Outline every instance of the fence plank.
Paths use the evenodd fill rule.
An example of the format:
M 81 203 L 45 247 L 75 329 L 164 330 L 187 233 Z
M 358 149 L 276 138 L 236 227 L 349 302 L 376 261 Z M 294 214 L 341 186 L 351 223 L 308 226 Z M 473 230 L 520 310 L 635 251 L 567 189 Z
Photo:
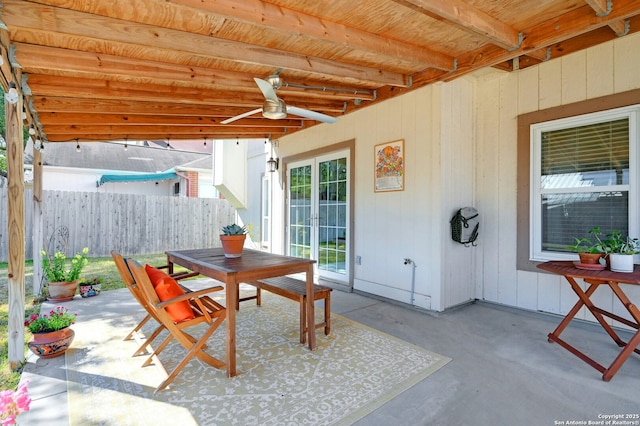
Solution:
M 219 246 L 219 232 L 221 227 L 236 220 L 236 212 L 227 200 L 109 193 L 92 193 L 61 191 L 43 191 L 42 200 L 42 244 L 45 248 L 50 236 L 58 226 L 68 226 L 70 233 L 68 255 L 72 255 L 86 247 L 90 248 L 90 256 L 108 256 L 112 249 L 127 254 L 153 254 L 172 249 L 183 249 Z M 32 189 L 26 187 L 24 196 L 25 202 L 25 255 L 27 259 L 32 259 L 33 239 L 32 219 L 33 215 Z M 6 262 L 8 258 L 7 219 L 6 209 L 0 209 L 0 261 Z M 0 204 L 7 205 L 7 188 L 0 188 Z

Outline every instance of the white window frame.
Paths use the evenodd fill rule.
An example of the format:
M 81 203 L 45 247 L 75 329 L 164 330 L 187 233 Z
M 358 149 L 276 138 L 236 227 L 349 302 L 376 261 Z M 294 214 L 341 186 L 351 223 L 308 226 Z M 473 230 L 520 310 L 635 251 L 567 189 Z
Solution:
M 545 193 L 541 188 L 541 136 L 545 132 L 628 118 L 629 122 L 629 184 L 593 187 L 580 187 L 548 190 L 547 193 L 561 193 L 594 192 L 595 187 L 597 192 L 612 191 L 628 191 L 629 195 L 628 227 L 630 236 L 637 236 L 640 229 L 639 217 L 640 209 L 639 201 L 640 197 L 640 184 L 638 177 L 639 158 L 638 158 L 640 139 L 638 128 L 640 113 L 640 104 L 626 107 L 534 124 L 530 126 L 530 157 L 531 161 L 530 192 L 530 260 L 537 261 L 560 260 L 573 260 L 577 258 L 575 254 L 550 251 L 543 251 L 541 238 L 542 218 L 541 195 Z

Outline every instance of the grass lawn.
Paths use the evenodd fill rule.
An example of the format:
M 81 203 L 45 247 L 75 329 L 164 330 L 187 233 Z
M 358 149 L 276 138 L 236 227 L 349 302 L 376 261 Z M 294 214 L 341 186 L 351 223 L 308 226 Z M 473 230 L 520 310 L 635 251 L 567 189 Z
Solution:
M 0 390 L 16 389 L 20 379 L 21 368 L 16 371 L 11 371 L 8 364 L 8 263 L 0 263 Z M 99 276 L 102 280 L 101 290 L 106 291 L 125 287 L 112 259 L 109 255 L 109 257 L 89 258 L 89 262 L 83 270 L 82 277 L 89 279 Z M 32 313 L 38 313 L 41 305 L 34 303 L 33 284 L 33 268 L 31 260 L 26 262 L 25 269 L 25 306 L 26 316 Z M 154 265 L 166 264 L 166 258 L 164 254 L 135 256 L 141 264 L 148 263 Z M 25 327 L 25 354 L 28 349 L 26 343 L 32 336 Z M 181 269 L 176 268 L 176 273 Z

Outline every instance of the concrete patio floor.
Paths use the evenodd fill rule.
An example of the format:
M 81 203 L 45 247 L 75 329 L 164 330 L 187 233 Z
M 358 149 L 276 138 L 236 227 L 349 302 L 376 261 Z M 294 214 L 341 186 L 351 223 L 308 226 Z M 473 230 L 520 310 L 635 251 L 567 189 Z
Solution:
M 332 296 L 332 312 L 343 316 L 453 359 L 449 364 L 356 423 L 360 426 L 377 425 L 549 425 L 572 424 L 640 424 L 640 355 L 634 353 L 610 382 L 604 382 L 597 371 L 558 345 L 547 343 L 547 334 L 557 326 L 561 317 L 525 311 L 479 302 L 440 314 L 428 313 L 405 306 L 361 295 L 335 290 Z M 33 400 L 30 411 L 19 417 L 19 425 L 69 425 L 65 363 L 64 356 L 48 360 L 30 356 L 21 380 L 30 380 L 29 393 Z M 603 364 L 608 366 L 620 350 L 598 325 L 574 322 L 563 334 L 564 338 Z M 83 314 L 95 313 L 97 308 L 127 314 L 139 309 L 126 289 L 103 292 L 97 297 L 86 299 L 77 298 L 65 304 L 82 320 Z M 628 339 L 631 333 L 621 332 L 621 338 Z M 205 287 L 207 280 L 196 280 Z M 193 280 L 188 287 L 198 288 Z

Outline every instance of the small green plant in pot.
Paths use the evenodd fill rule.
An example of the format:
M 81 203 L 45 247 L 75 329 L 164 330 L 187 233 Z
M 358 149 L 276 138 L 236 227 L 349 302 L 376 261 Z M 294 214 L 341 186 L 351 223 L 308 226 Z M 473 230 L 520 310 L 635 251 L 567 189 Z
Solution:
M 83 269 L 88 263 L 87 255 L 89 248 L 84 248 L 81 253 L 77 253 L 73 258 L 68 259 L 64 252 L 59 251 L 55 252 L 53 256 L 47 254 L 45 250 L 41 251 L 43 272 L 49 283 L 47 284 L 48 300 L 55 302 L 61 302 L 71 300 L 75 295 L 77 284 Z
M 595 227 L 588 231 L 593 236 L 594 242 L 588 237 L 580 238 L 574 237 L 575 243 L 566 247 L 579 254 L 580 263 L 585 264 L 594 264 L 598 263 L 605 264 L 605 257 L 607 253 L 604 247 L 604 244 L 600 237 L 602 235 L 599 227 Z
M 625 272 L 629 273 L 634 271 L 634 255 L 640 253 L 640 242 L 637 238 L 633 238 L 629 236 L 623 237 L 621 231 L 616 230 L 611 232 L 606 242 L 610 251 L 610 270 L 618 272 Z
M 234 223 L 223 227 L 220 238 L 225 255 L 228 258 L 236 258 L 241 256 L 247 232 L 246 230 L 246 226 L 240 226 Z

